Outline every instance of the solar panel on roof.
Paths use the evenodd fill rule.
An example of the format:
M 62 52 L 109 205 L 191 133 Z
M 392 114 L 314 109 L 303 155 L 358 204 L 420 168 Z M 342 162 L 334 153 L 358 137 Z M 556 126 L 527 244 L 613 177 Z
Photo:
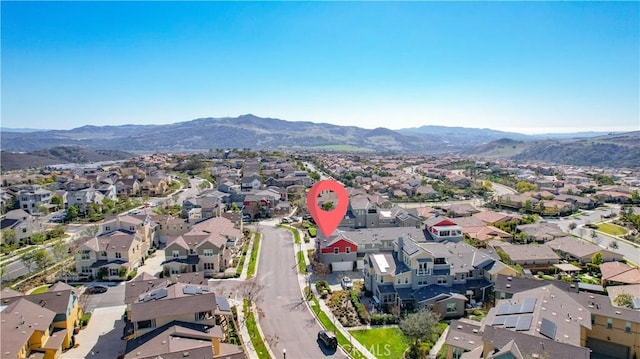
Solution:
M 555 323 L 544 318 L 543 317 L 540 329 L 540 333 L 550 339 L 555 339 L 555 338 L 557 327 Z
M 196 294 L 197 292 L 197 287 L 189 285 L 183 287 L 183 294 Z
M 500 326 L 504 325 L 505 319 L 508 317 L 502 316 L 498 317 L 495 317 L 495 318 L 491 325 L 492 326 L 500 325 Z
M 503 303 L 499 305 L 497 310 L 496 313 L 497 316 L 502 315 L 508 314 L 510 306 L 511 305 L 507 303 Z
M 522 312 L 522 303 L 517 303 L 519 304 L 514 304 L 510 305 L 508 312 L 508 314 L 517 314 Z
M 515 327 L 516 332 L 517 331 L 527 331 L 530 329 L 533 317 L 532 315 L 521 315 L 518 317 L 518 321 Z
M 515 328 L 519 318 L 519 316 L 508 316 L 510 317 L 506 317 L 504 325 L 505 328 Z
M 520 313 L 533 313 L 535 308 L 535 305 L 537 301 L 537 298 L 525 298 L 522 307 L 522 312 Z

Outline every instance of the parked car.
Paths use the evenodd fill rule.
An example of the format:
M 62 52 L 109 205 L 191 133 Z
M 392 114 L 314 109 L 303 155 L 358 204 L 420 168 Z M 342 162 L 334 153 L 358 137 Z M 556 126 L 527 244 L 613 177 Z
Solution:
M 341 281 L 342 288 L 345 290 L 349 290 L 353 289 L 353 282 L 350 277 L 343 277 Z
M 291 219 L 288 217 L 283 217 L 281 220 L 282 223 L 291 223 Z
M 87 287 L 85 291 L 86 294 L 98 294 L 105 293 L 108 289 L 107 287 L 99 285 L 95 285 L 93 286 Z
M 325 346 L 329 348 L 336 349 L 338 344 L 337 339 L 334 333 L 330 331 L 322 330 L 318 333 L 318 340 L 322 342 Z

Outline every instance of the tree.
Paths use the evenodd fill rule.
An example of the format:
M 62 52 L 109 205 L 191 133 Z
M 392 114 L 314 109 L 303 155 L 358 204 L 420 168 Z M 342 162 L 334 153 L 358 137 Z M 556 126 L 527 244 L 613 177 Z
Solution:
M 48 251 L 44 249 L 40 249 L 40 250 L 35 251 L 33 255 L 34 257 L 34 261 L 38 269 L 39 270 L 43 270 L 45 269 L 52 264 L 52 259 Z
M 81 236 L 86 237 L 93 237 L 97 235 L 99 231 L 99 227 L 96 225 L 92 225 L 83 230 L 80 234 Z
M 70 206 L 67 210 L 66 219 L 68 221 L 72 221 L 78 217 L 79 211 L 77 206 L 76 205 L 72 205 L 74 206 Z
M 614 302 L 617 306 L 629 308 L 633 308 L 633 298 L 634 298 L 632 294 L 626 292 L 622 292 L 615 297 Z
M 576 229 L 577 228 L 577 224 L 575 222 L 571 222 L 569 225 L 570 232 L 571 231 L 572 231 Z
M 599 265 L 603 263 L 604 261 L 603 257 L 601 252 L 597 252 L 592 255 L 591 262 L 592 263 L 596 265 Z
M 329 211 L 333 209 L 334 207 L 334 203 L 331 201 L 326 201 L 328 202 L 324 202 L 321 207 L 323 211 Z
M 592 230 L 591 233 L 591 237 L 594 239 L 598 237 L 597 232 L 594 230 Z
M 51 199 L 51 204 L 53 204 L 58 205 L 58 206 L 62 204 L 62 197 L 58 195 L 53 195 Z
M 28 270 L 29 274 L 31 273 L 31 267 L 35 261 L 34 251 L 31 251 L 24 253 L 21 258 L 21 261 L 23 264 Z
M 64 263 L 65 259 L 69 256 L 69 247 L 63 240 L 59 240 L 52 245 L 52 249 L 51 256 L 55 263 L 63 263 L 61 273 L 63 276 L 65 273 L 65 267 Z
M 34 244 L 38 245 L 42 244 L 45 240 L 46 238 L 46 234 L 41 232 L 37 232 L 39 233 L 33 233 L 31 236 L 31 242 Z
M 241 297 L 250 301 L 254 303 L 258 301 L 262 298 L 262 293 L 264 286 L 257 282 L 254 277 L 254 279 L 247 280 L 245 281 L 237 287 L 237 292 Z
M 617 241 L 616 240 L 612 240 L 609 244 L 609 247 L 613 249 L 618 249 L 619 246 Z
M 0 232 L 0 235 L 2 238 L 1 242 L 5 244 L 14 244 L 17 237 L 16 233 L 14 229 L 8 228 L 9 229 L 5 229 Z
M 235 202 L 231 204 L 231 211 L 234 213 L 239 212 L 239 209 L 236 203 Z
M 400 321 L 399 328 L 406 337 L 413 342 L 412 347 L 418 347 L 421 340 L 430 341 L 436 331 L 436 329 L 439 319 L 439 315 L 427 308 L 424 308 L 419 311 L 408 315 Z

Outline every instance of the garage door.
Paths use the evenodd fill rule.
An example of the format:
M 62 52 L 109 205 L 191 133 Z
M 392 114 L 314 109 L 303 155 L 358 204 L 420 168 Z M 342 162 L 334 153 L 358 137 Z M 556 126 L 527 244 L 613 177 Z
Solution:
M 332 271 L 336 272 L 337 271 L 353 271 L 353 262 L 351 261 L 346 261 L 342 262 L 332 262 Z
M 364 264 L 364 260 L 357 260 L 357 269 L 360 270 L 364 269 L 365 268 Z

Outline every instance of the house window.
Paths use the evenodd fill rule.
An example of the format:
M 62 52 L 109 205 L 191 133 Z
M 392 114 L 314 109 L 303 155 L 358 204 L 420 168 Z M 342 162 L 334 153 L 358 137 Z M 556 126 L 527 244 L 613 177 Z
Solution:
M 210 319 L 213 317 L 211 311 L 207 311 L 205 312 L 201 312 L 195 313 L 195 320 L 198 321 L 204 320 L 206 319 Z
M 130 231 L 135 231 L 135 227 L 134 226 L 130 226 L 129 230 L 130 228 Z
M 120 259 L 122 258 L 122 256 L 120 252 L 115 252 L 115 258 Z
M 105 226 L 105 231 L 107 232 L 111 230 L 110 226 Z
M 154 328 L 156 326 L 155 321 L 155 319 L 150 319 L 152 320 L 138 321 L 137 324 L 138 329 Z
M 625 324 L 625 331 L 626 333 L 630 333 L 631 331 L 631 322 L 627 321 Z
M 438 277 L 437 283 L 440 284 L 446 284 L 447 282 L 446 277 L 440 276 L 442 277 Z
M 401 284 L 401 280 L 399 277 L 397 280 L 397 284 Z
M 119 276 L 119 269 L 111 268 L 109 268 L 109 275 L 112 276 Z
M 408 277 L 405 277 L 405 284 L 408 284 Z
M 204 249 L 203 252 L 203 256 L 208 257 L 212 257 L 213 255 L 213 249 Z
M 447 313 L 452 313 L 457 312 L 457 303 L 453 302 L 454 303 L 447 303 L 446 310 Z
M 81 273 L 92 273 L 92 271 L 90 267 L 86 266 L 82 266 L 81 269 Z
M 345 252 L 346 253 L 348 254 L 351 253 L 350 247 L 346 247 Z
M 612 327 L 613 321 L 612 323 L 612 318 L 607 318 L 607 328 L 611 329 Z
M 105 251 L 104 250 L 101 254 L 102 257 L 107 257 L 107 252 Z
M 595 324 L 595 314 L 591 314 L 591 324 Z
M 171 267 L 170 269 L 170 273 L 173 274 L 177 274 L 179 273 L 178 268 L 174 267 Z
M 214 270 L 214 263 L 204 263 L 204 269 L 207 270 Z
M 90 258 L 90 250 L 84 250 L 81 255 L 81 260 L 89 260 Z
M 334 248 L 334 254 L 338 254 L 339 252 L 339 248 L 335 247 L 337 248 Z
M 191 255 L 194 255 L 195 253 L 195 251 L 192 247 L 189 251 Z
M 172 257 L 174 258 L 178 258 L 180 255 L 179 250 L 173 250 L 172 253 Z

